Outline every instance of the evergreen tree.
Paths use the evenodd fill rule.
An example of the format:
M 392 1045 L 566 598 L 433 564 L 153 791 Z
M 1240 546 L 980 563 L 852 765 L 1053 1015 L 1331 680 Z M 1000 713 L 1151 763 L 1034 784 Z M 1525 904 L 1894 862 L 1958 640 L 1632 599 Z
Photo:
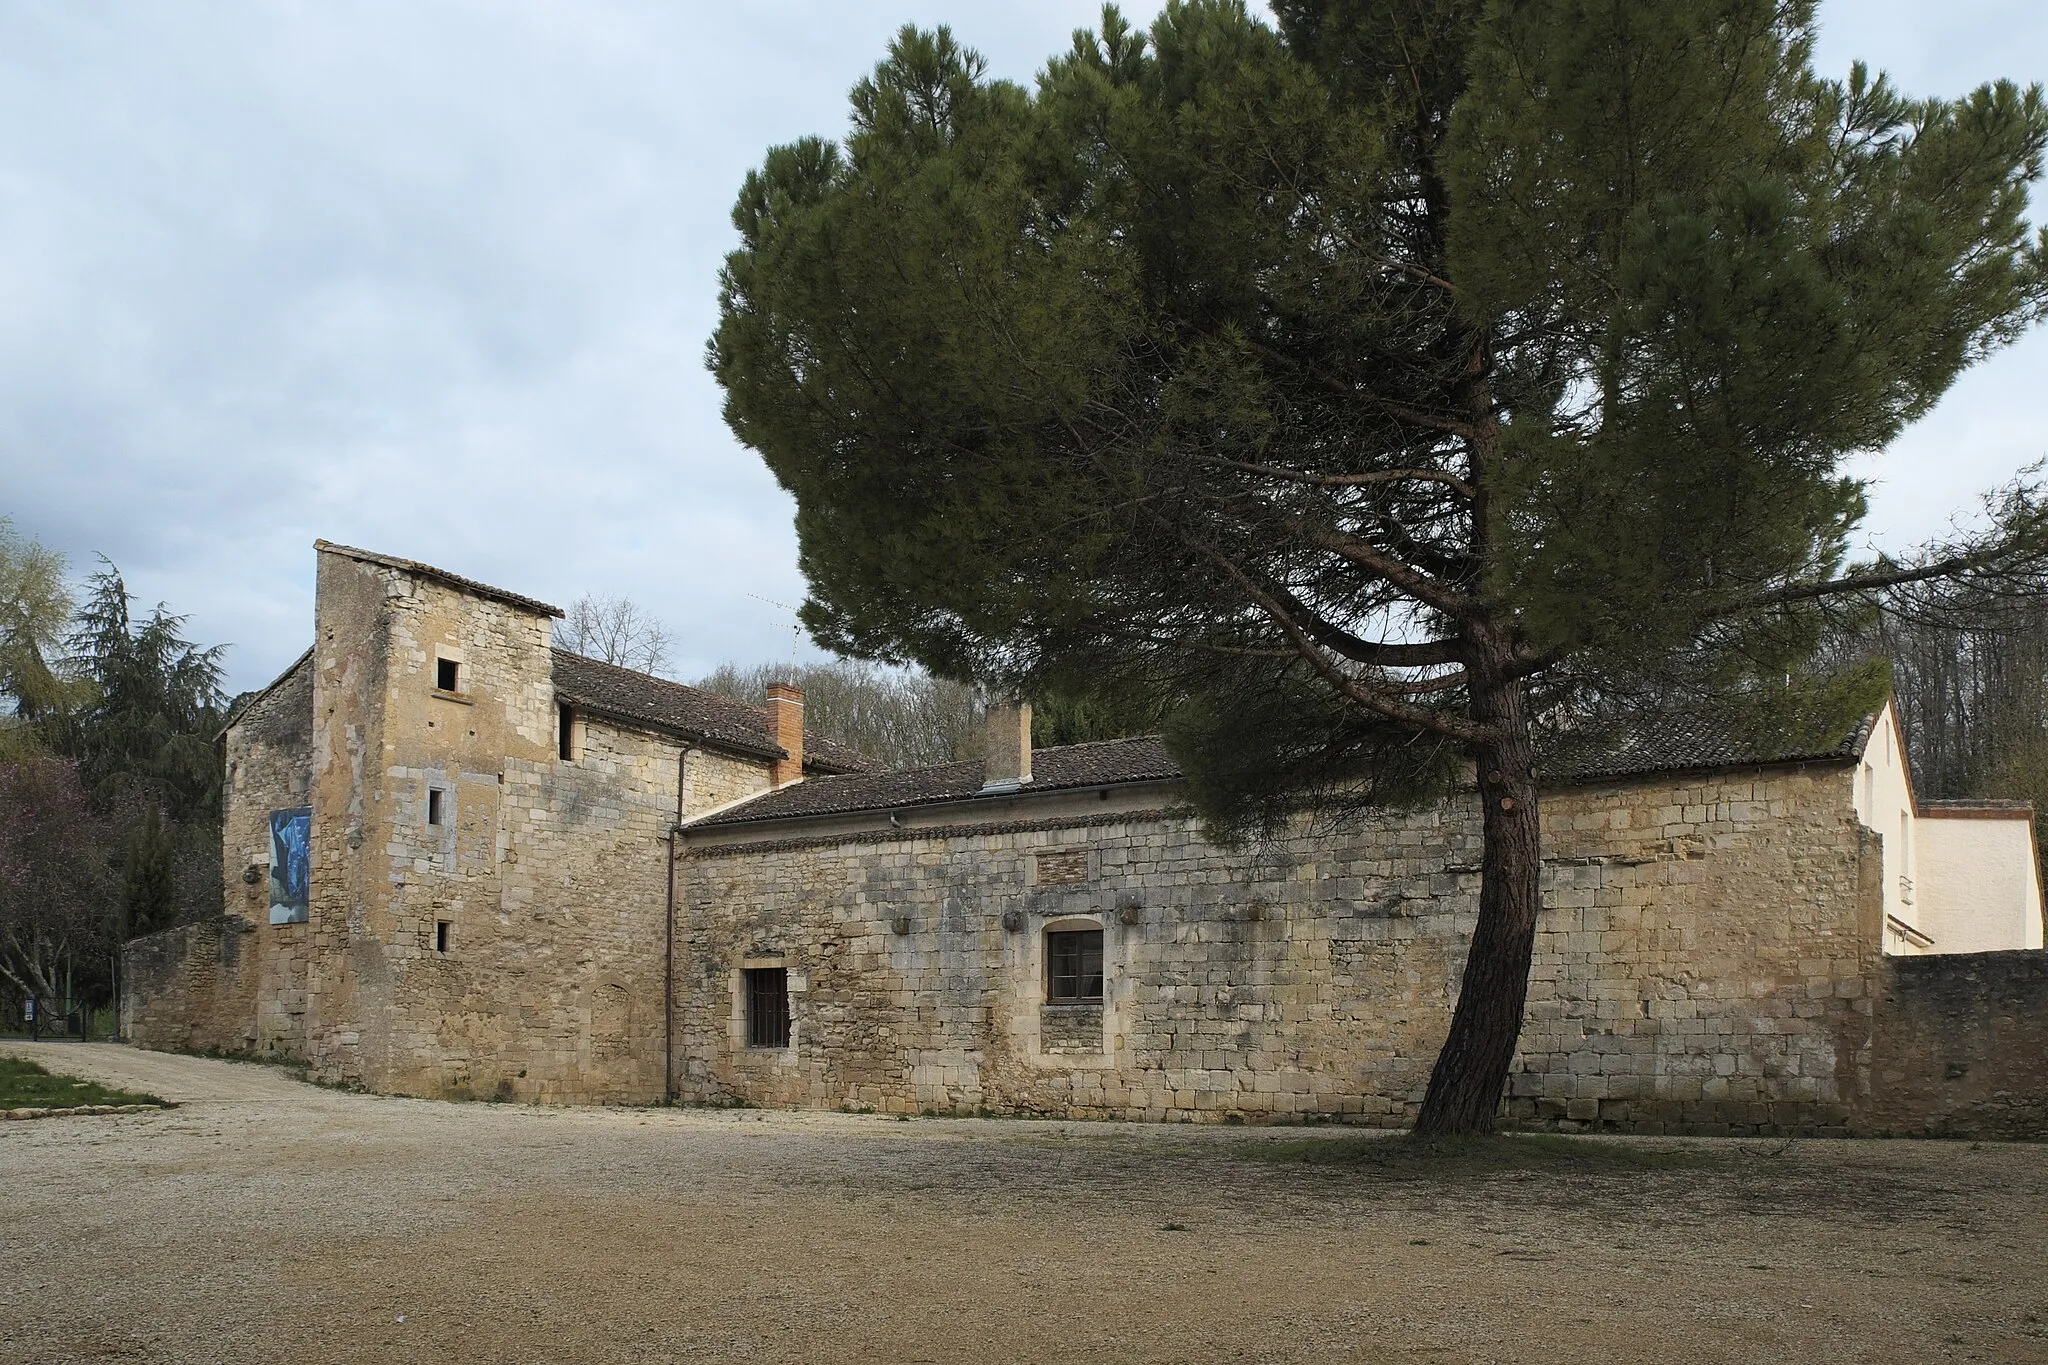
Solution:
M 1279 0 L 1270 26 L 1229 0 L 1192 0 L 1138 33 L 1112 8 L 1027 90 L 996 80 L 945 31 L 904 30 L 853 96 L 850 135 L 774 148 L 741 190 L 709 361 L 727 391 L 727 421 L 795 496 L 810 629 L 828 646 L 1017 692 L 1171 704 L 1170 741 L 1219 832 L 1285 819 L 1309 804 L 1418 801 L 1476 773 L 1485 835 L 1479 915 L 1452 1024 L 1418 1122 L 1427 1132 L 1490 1128 L 1522 1021 L 1540 898 L 1536 738 L 1548 719 L 1667 704 L 1758 734 L 1845 727 L 1883 692 L 1881 666 L 1811 667 L 1829 623 L 1896 582 L 1990 575 L 2039 589 L 2045 522 L 2033 487 L 2007 490 L 1997 536 L 1900 562 L 1847 563 L 1864 496 L 1843 459 L 1884 446 L 1976 360 L 2040 316 L 2048 275 L 2023 213 L 2048 129 L 2040 90 L 1990 84 L 1959 100 L 1910 101 L 1860 67 L 1834 81 L 1813 72 L 1808 1 Z
M 140 622 L 131 617 L 129 593 L 118 570 L 110 563 L 88 580 L 86 599 L 77 614 L 70 639 L 72 668 L 91 686 L 90 700 L 64 714 L 57 727 L 63 749 L 78 761 L 95 798 L 108 807 L 126 798 L 159 804 L 173 821 L 217 817 L 221 791 L 221 766 L 216 738 L 223 718 L 221 647 L 199 648 L 183 638 L 184 619 L 159 604 Z
M 225 717 L 220 683 L 222 647 L 200 648 L 183 637 L 184 620 L 160 604 L 139 621 L 132 616 L 126 583 L 113 565 L 91 576 L 70 636 L 69 667 L 88 690 L 85 701 L 45 720 L 55 748 L 74 759 L 95 805 L 116 832 L 115 853 L 122 880 L 121 922 L 127 937 L 219 911 L 222 753 L 217 737 Z
M 173 838 L 159 810 L 154 805 L 145 808 L 129 835 L 123 859 L 120 922 L 120 936 L 124 940 L 174 926 L 178 921 L 178 896 L 173 867 Z

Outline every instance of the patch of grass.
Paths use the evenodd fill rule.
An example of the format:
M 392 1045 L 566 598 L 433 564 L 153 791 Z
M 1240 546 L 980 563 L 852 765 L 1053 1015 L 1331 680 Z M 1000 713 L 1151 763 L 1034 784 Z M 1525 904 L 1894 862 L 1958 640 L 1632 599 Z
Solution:
M 52 1073 L 36 1063 L 20 1059 L 0 1057 L 0 1110 L 19 1108 L 63 1108 L 88 1105 L 161 1104 L 161 1100 L 152 1095 L 115 1089 L 72 1077 Z
M 1645 1146 L 1623 1141 L 1539 1133 L 1433 1138 L 1399 1134 L 1243 1144 L 1242 1154 L 1263 1161 L 1345 1168 L 1397 1178 L 1453 1179 L 1509 1172 L 1544 1174 L 1625 1174 L 1700 1168 L 1725 1164 L 1727 1153 L 1690 1146 Z

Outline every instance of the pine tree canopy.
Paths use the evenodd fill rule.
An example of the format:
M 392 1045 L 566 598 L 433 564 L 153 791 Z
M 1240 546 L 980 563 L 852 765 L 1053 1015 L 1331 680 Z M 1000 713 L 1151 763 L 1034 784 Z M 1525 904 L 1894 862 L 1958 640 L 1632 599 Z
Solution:
M 2041 90 L 1992 83 L 1958 100 L 1910 100 L 1860 66 L 1838 81 L 1812 70 L 1813 4 L 1764 0 L 1279 3 L 1266 23 L 1235 2 L 1171 3 L 1145 34 L 1110 9 L 1027 89 L 997 80 L 947 31 L 904 29 L 853 95 L 850 133 L 774 148 L 741 190 L 709 361 L 727 392 L 727 421 L 796 497 L 809 626 L 829 646 L 1020 691 L 1165 697 L 1178 706 L 1171 736 L 1213 815 L 1234 819 L 1329 783 L 1392 800 L 1436 787 L 1453 755 L 1491 733 L 1472 670 L 1483 653 L 1540 718 L 1653 696 L 1718 706 L 1758 724 L 1832 724 L 1882 691 L 1881 671 L 1816 672 L 1807 662 L 1831 598 L 1906 574 L 2032 573 L 2044 538 L 2033 488 L 2009 488 L 1984 539 L 1903 563 L 1845 560 L 1865 500 L 1844 458 L 1882 448 L 1974 362 L 2037 319 L 2048 293 L 2042 245 L 2023 218 L 2048 127 Z

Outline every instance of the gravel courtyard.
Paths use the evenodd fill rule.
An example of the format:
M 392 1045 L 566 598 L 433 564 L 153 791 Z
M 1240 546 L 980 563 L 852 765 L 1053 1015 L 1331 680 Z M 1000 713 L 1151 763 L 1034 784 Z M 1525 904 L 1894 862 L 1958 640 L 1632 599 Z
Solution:
M 995 1361 L 2048 1361 L 2048 1147 L 1957 1143 L 1717 1143 L 1704 1167 L 1555 1176 L 1515 1170 L 1457 1178 L 1253 1159 L 1257 1144 L 1334 1136 L 1330 1131 L 924 1119 L 729 1111 L 563 1110 L 373 1098 L 319 1090 L 275 1070 L 94 1045 L 0 1045 L 56 1069 L 180 1101 L 164 1113 L 0 1122 L 0 1357 L 12 1361 Z

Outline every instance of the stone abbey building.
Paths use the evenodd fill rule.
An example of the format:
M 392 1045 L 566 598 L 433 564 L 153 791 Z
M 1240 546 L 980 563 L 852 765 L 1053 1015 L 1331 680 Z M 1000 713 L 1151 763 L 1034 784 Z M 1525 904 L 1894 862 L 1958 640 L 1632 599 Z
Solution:
M 551 648 L 553 607 L 408 560 L 320 542 L 312 649 L 235 713 L 226 732 L 226 916 L 135 941 L 126 956 L 123 1026 L 139 1044 L 302 1058 L 320 1078 L 386 1092 L 560 1103 L 706 1103 L 1134 1118 L 1409 1120 L 1447 1027 L 1478 898 L 1479 813 L 1469 798 L 1230 851 L 1210 844 L 1178 802 L 1178 769 L 1155 739 L 1031 751 L 1027 709 L 992 709 L 988 760 L 889 773 L 804 730 L 800 692 L 775 687 L 759 709 Z M 1504 1109 L 1520 1121 L 1661 1131 L 2048 1132 L 2048 968 L 2030 811 L 2022 804 L 1916 802 L 1890 708 L 1822 752 L 1758 754 L 1673 725 L 1588 767 L 1545 774 L 1546 893 L 1527 1022 Z

